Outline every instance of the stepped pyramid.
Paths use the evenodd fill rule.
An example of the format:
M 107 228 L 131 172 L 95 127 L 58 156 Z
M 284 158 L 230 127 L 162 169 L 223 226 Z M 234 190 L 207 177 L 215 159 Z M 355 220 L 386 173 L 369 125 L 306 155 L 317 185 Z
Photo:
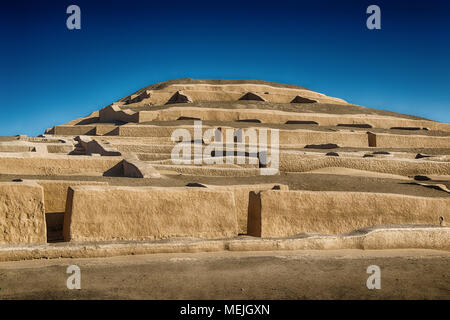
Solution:
M 298 86 L 252 80 L 214 80 L 178 79 L 148 86 L 86 116 L 48 129 L 39 137 L 16 136 L 0 138 L 0 212 L 7 212 L 0 217 L 4 232 L 0 234 L 0 244 L 25 246 L 40 243 L 51 243 L 32 257 L 50 257 L 56 250 L 52 242 L 69 242 L 68 252 L 58 248 L 58 256 L 73 255 L 70 244 L 127 241 L 153 243 L 157 240 L 169 239 L 183 243 L 184 239 L 197 239 L 193 245 L 203 249 L 221 242 L 224 249 L 231 247 L 253 250 L 283 248 L 285 243 L 295 249 L 308 248 L 450 248 L 450 173 L 450 124 L 427 120 L 419 117 L 363 107 Z M 155 252 L 149 244 L 139 252 Z M 32 254 L 21 251 L 24 259 Z

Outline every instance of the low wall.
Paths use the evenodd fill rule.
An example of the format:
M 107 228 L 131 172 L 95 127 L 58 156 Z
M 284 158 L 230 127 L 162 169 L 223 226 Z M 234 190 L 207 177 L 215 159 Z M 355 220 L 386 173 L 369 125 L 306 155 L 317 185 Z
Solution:
M 96 126 L 95 135 L 99 136 L 106 135 L 112 135 L 117 134 L 118 126 L 114 124 L 97 123 Z
M 230 191 L 234 194 L 237 219 L 238 229 L 239 233 L 243 234 L 247 234 L 247 226 L 249 203 L 249 195 L 251 191 L 256 192 L 266 190 L 270 190 L 276 186 L 280 186 L 280 190 L 287 190 L 289 189 L 287 185 L 277 184 L 257 184 L 253 185 L 237 185 L 223 186 L 207 185 L 208 188 L 215 190 L 219 190 Z
M 156 120 L 161 121 L 171 121 L 176 120 L 180 117 L 199 117 L 205 121 L 236 121 L 246 119 L 257 119 L 264 123 L 270 123 L 283 124 L 287 121 L 314 121 L 323 126 L 335 126 L 342 123 L 355 124 L 368 124 L 375 128 L 380 128 L 389 129 L 392 127 L 426 127 L 432 130 L 450 131 L 450 124 L 427 120 L 418 120 L 387 116 L 360 114 L 336 114 L 314 113 L 300 113 L 271 110 L 237 109 L 203 108 L 187 106 L 185 107 L 173 107 L 161 110 L 151 111 L 139 111 L 139 121 L 143 122 Z M 118 121 L 120 117 L 118 114 Z
M 130 143 L 126 144 L 122 143 L 113 143 L 112 146 L 120 152 L 144 153 L 166 153 L 171 154 L 172 151 L 175 145 L 175 143 L 158 144 L 152 143 L 147 144 L 139 143 L 132 144 Z
M 26 174 L 50 176 L 57 175 L 77 175 L 94 176 L 109 175 L 120 176 L 123 172 L 121 161 L 122 157 L 103 157 L 81 156 L 73 156 L 52 154 L 47 156 L 42 156 L 27 154 L 15 154 L 17 155 L 0 154 L 0 174 Z
M 267 93 L 265 97 L 268 101 L 277 102 L 289 102 L 297 95 L 313 98 L 321 102 L 346 103 L 342 99 L 326 96 L 322 94 L 305 89 L 297 88 L 276 87 L 271 85 L 267 85 L 242 83 L 243 84 L 171 84 L 163 88 L 159 88 L 151 90 L 140 91 L 136 94 L 129 96 L 129 98 L 140 97 L 146 94 L 145 101 L 150 102 L 155 105 L 160 105 L 166 103 L 169 98 L 177 91 L 181 91 L 185 94 L 193 98 L 192 101 L 237 101 L 243 94 L 243 92 L 251 92 L 258 95 L 263 95 Z
M 45 212 L 50 213 L 64 212 L 65 211 L 68 188 L 71 186 L 86 185 L 108 185 L 108 182 L 90 181 L 83 181 L 61 180 L 34 180 L 37 184 L 43 187 L 44 194 Z
M 122 110 L 121 109 L 118 105 L 111 105 L 106 107 L 99 110 L 99 116 L 100 122 L 111 122 L 115 121 L 132 122 L 138 122 L 139 120 L 139 114 L 128 109 Z
M 279 130 L 279 143 L 284 144 L 303 145 L 303 146 L 311 144 L 336 144 L 342 147 L 368 147 L 368 137 L 366 132 L 358 131 L 360 132 L 331 132 L 308 130 Z M 270 137 L 268 137 L 268 141 L 270 142 Z
M 305 233 L 340 234 L 367 227 L 394 224 L 417 224 L 440 225 L 440 216 L 446 221 L 450 221 L 450 215 L 448 209 L 450 205 L 450 198 L 430 198 L 391 194 L 354 192 L 327 192 L 305 191 L 263 191 L 259 193 L 250 192 L 248 234 L 261 237 L 285 237 Z
M 10 141 L 0 142 L 0 152 L 32 152 L 34 148 L 32 144 L 27 142 L 18 140 L 13 140 L 15 141 Z
M 105 144 L 97 140 L 90 139 L 92 138 L 88 136 L 79 136 L 75 138 L 86 152 L 87 155 L 96 154 L 98 154 L 102 156 L 121 156 L 121 153 L 116 149 L 110 145 L 109 144 Z
M 48 153 L 62 153 L 67 154 L 72 151 L 74 150 L 74 148 L 73 144 L 67 143 L 63 143 L 65 144 L 60 143 L 60 144 L 55 143 L 53 144 L 46 144 L 47 149 Z
M 43 187 L 32 181 L 24 181 L 20 182 L 0 182 L 0 244 L 15 244 L 38 243 L 46 243 L 46 225 L 44 207 L 44 196 Z
M 183 125 L 185 126 L 166 126 L 144 125 L 124 125 L 119 127 L 118 128 L 119 136 L 128 137 L 171 137 L 173 132 L 177 129 L 188 129 L 192 137 L 194 132 L 193 125 L 189 126 Z M 207 126 L 203 126 L 203 130 L 210 128 Z
M 113 145 L 118 144 L 135 144 L 133 143 L 142 144 L 157 144 L 172 143 L 171 137 L 170 136 L 164 137 L 133 137 L 113 136 L 103 136 L 99 137 L 91 137 L 96 140 L 105 142 L 109 142 Z
M 272 110 L 236 109 L 204 108 L 187 106 L 179 107 L 172 107 L 160 110 L 135 112 L 128 109 L 123 110 L 117 105 L 111 105 L 100 110 L 100 122 L 110 122 L 115 121 L 132 122 L 136 123 L 156 120 L 161 121 L 171 121 L 176 120 L 180 117 L 198 117 L 200 114 L 202 120 L 220 121 L 236 121 L 246 119 L 257 119 L 264 123 L 286 123 L 286 121 L 314 121 L 323 126 L 335 126 L 341 123 L 356 124 L 368 124 L 376 128 L 382 128 L 389 129 L 392 127 L 425 127 L 433 130 L 450 131 L 450 124 L 437 122 L 428 120 L 417 120 L 388 116 L 361 114 L 335 114 L 313 113 L 300 113 Z M 163 105 L 173 93 L 171 93 L 158 102 Z M 288 99 L 292 100 L 293 96 Z
M 279 132 L 279 144 L 303 146 L 310 144 L 326 144 L 333 143 L 343 147 L 369 147 L 402 148 L 406 147 L 413 148 L 450 148 L 450 137 L 445 137 L 418 135 L 408 135 L 372 133 L 368 134 L 364 131 L 346 132 L 341 131 L 333 132 L 313 130 L 303 130 L 305 129 L 289 130 L 281 129 Z M 170 137 L 175 130 L 180 128 L 189 130 L 192 140 L 194 137 L 193 126 L 164 126 L 142 125 L 124 125 L 119 128 L 119 136 L 125 136 L 148 137 Z M 231 129 L 237 130 L 237 128 L 222 126 L 223 135 L 221 140 L 225 142 L 225 129 Z M 214 127 L 202 125 L 202 134 L 206 130 Z M 270 129 L 267 129 L 267 142 L 270 144 Z M 255 127 L 257 133 L 261 129 L 266 129 Z M 124 144 L 123 148 L 128 147 Z M 246 129 L 243 129 L 245 134 Z
M 280 171 L 287 172 L 304 172 L 329 167 L 340 167 L 400 175 L 406 176 L 434 174 L 439 175 L 450 175 L 450 162 L 429 161 L 416 159 L 393 159 L 371 158 L 356 158 L 334 157 L 325 156 L 317 157 L 305 156 L 299 153 L 293 152 L 280 152 Z
M 216 191 L 200 188 L 113 187 L 95 186 L 76 186 L 69 189 L 64 225 L 64 237 L 66 241 L 99 241 L 122 240 L 149 240 L 164 239 L 176 237 L 223 238 L 233 237 L 237 235 L 237 225 L 236 212 L 234 208 L 234 196 L 232 192 L 224 191 Z
M 168 160 L 172 161 L 171 158 L 171 154 L 169 153 L 137 153 L 136 155 L 139 160 L 144 161 L 151 161 L 164 160 Z
M 162 174 L 176 173 L 185 175 L 204 176 L 215 176 L 234 177 L 257 176 L 261 174 L 261 169 L 257 168 L 228 168 L 209 166 L 183 165 L 172 165 L 158 164 L 152 163 L 153 167 Z
M 332 132 L 308 130 L 298 130 L 279 130 L 279 143 L 292 145 L 303 146 L 310 144 L 323 144 L 334 143 L 343 147 L 368 147 L 368 137 L 366 132 Z M 171 137 L 172 133 L 177 129 L 184 129 L 188 130 L 192 139 L 194 139 L 194 126 L 165 126 L 143 125 L 124 125 L 119 128 L 119 136 L 128 137 Z M 226 130 L 234 130 L 235 132 L 239 129 L 225 126 L 213 126 L 202 125 L 202 138 L 205 130 L 220 127 L 222 128 L 222 142 L 226 142 Z M 267 144 L 271 143 L 270 129 L 255 127 L 255 129 L 258 134 L 260 129 L 267 130 Z M 117 148 L 125 148 L 120 151 L 128 151 L 126 145 L 120 146 L 118 144 Z M 244 135 L 248 129 L 244 128 Z M 134 148 L 129 151 L 137 151 Z M 248 141 L 247 135 L 244 140 Z
M 404 147 L 413 148 L 450 148 L 450 136 L 444 137 L 433 136 L 415 135 L 409 135 L 385 134 L 375 133 L 375 141 L 376 147 L 390 148 L 400 148 Z
M 60 135 L 64 136 L 65 135 L 95 135 L 96 133 L 96 126 L 94 125 L 58 125 L 53 128 L 54 129 L 53 134 L 56 135 Z

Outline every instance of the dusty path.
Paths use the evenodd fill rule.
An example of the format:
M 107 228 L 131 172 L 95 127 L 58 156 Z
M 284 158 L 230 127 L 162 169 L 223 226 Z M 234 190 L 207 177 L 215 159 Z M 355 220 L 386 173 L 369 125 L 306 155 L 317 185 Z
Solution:
M 108 258 L 43 260 L 8 262 L 0 263 L 0 299 L 7 299 L 450 299 L 450 252 L 430 250 L 336 250 L 330 251 L 227 252 L 182 254 L 159 254 Z M 66 268 L 74 264 L 81 268 L 81 290 L 69 290 L 66 286 L 67 277 Z M 368 265 L 378 265 L 381 269 L 381 290 L 367 290 L 366 281 L 369 276 L 366 272 Z

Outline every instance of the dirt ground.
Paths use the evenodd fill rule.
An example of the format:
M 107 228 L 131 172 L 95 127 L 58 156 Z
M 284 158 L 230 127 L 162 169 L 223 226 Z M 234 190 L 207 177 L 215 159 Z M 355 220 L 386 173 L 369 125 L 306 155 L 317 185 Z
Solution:
M 227 252 L 180 254 L 161 254 L 107 258 L 42 260 L 11 262 L 0 263 L 0 299 L 450 299 L 450 252 L 442 251 L 410 249 L 412 250 L 366 250 L 299 251 L 255 252 Z M 70 275 L 65 271 L 69 265 L 78 265 L 81 270 L 81 290 L 68 290 L 65 283 Z M 368 290 L 366 283 L 369 276 L 366 269 L 371 265 L 378 265 L 381 270 L 381 289 Z

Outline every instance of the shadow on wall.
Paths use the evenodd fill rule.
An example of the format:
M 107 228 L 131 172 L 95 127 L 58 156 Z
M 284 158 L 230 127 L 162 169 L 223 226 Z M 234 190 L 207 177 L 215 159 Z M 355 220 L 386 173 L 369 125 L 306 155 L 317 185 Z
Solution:
M 45 214 L 47 230 L 47 242 L 49 243 L 62 242 L 64 241 L 63 232 L 64 216 L 65 212 L 53 212 L 51 213 L 47 213 Z
M 177 91 L 166 103 L 166 105 L 170 104 L 183 103 L 192 103 L 192 101 L 190 97 L 184 94 L 180 91 Z
M 261 123 L 261 121 L 257 119 L 240 119 L 242 120 L 237 120 L 237 122 L 241 122 L 254 123 Z
M 242 96 L 239 100 L 252 101 L 266 101 L 265 99 L 251 92 L 248 92 Z
M 315 121 L 299 120 L 289 120 L 284 123 L 286 124 L 304 124 L 313 125 L 317 125 L 319 124 Z
M 368 124 L 337 124 L 337 126 L 345 127 L 362 128 L 372 128 L 372 125 Z
M 124 174 L 123 161 L 122 161 L 117 164 L 103 173 L 103 176 L 116 177 L 124 177 Z
M 119 127 L 117 127 L 112 130 L 102 135 L 107 136 L 118 136 L 120 135 L 119 131 Z
M 318 101 L 310 99 L 299 96 L 297 96 L 289 103 L 315 103 Z
M 182 116 L 176 119 L 178 120 L 176 121 L 181 120 L 179 121 L 184 120 L 188 120 L 201 121 L 201 119 L 200 118 L 192 117 L 188 117 Z

